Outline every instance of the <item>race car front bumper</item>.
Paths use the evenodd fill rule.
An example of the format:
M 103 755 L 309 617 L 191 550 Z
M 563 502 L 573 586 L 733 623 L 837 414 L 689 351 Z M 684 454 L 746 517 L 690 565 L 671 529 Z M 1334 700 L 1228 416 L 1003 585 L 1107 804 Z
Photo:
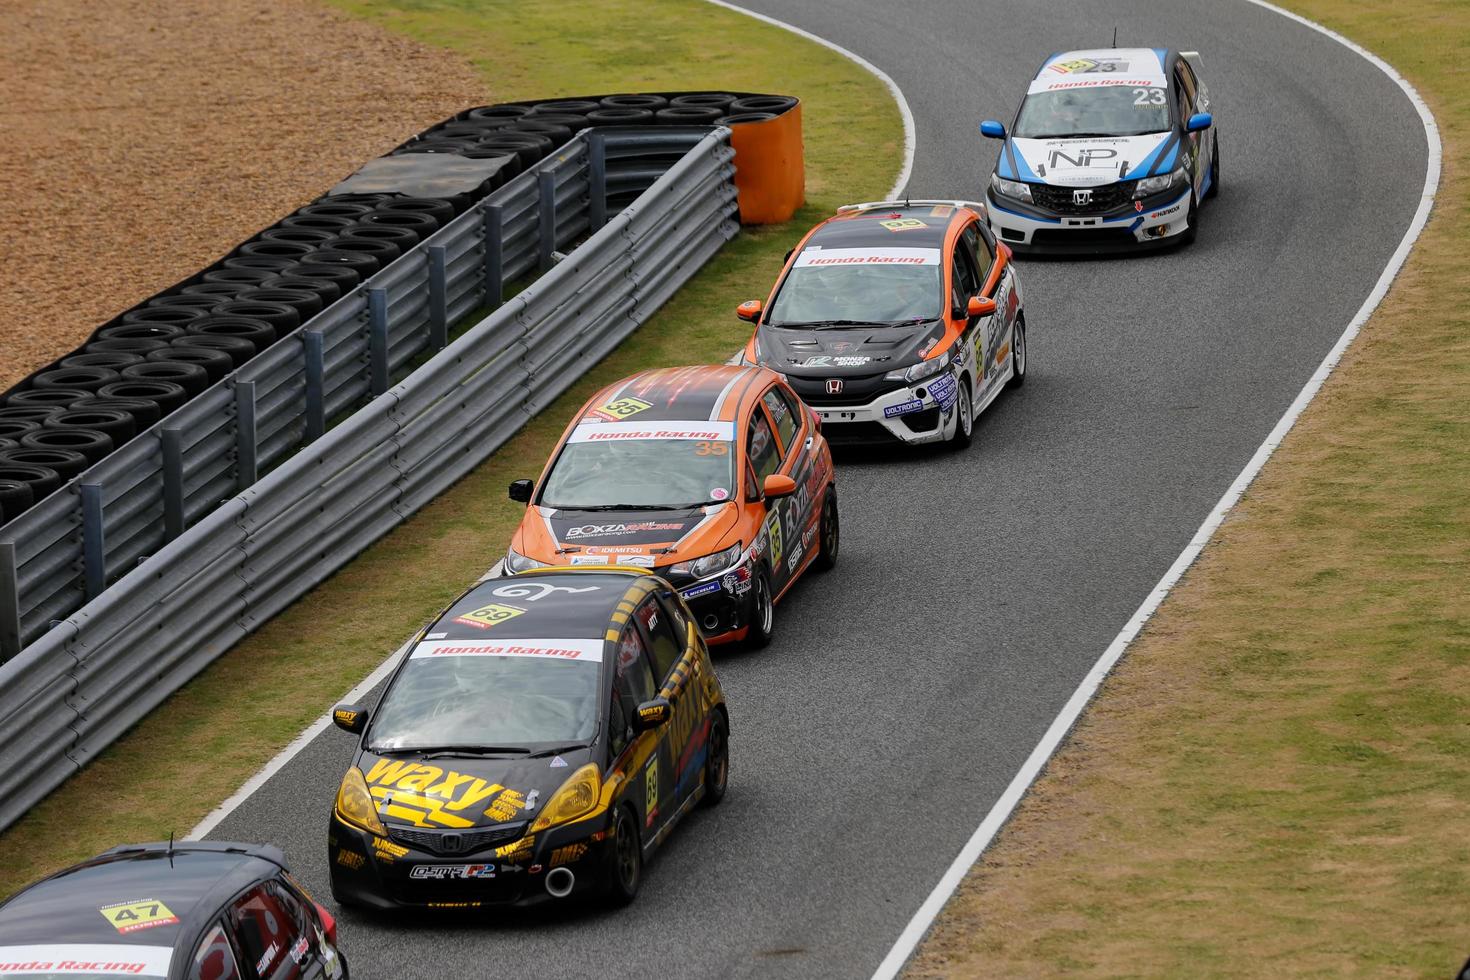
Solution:
M 811 405 L 821 418 L 823 434 L 833 446 L 891 443 L 895 441 L 913 445 L 940 442 L 953 437 L 958 420 L 954 409 L 960 382 L 952 369 L 933 377 L 883 393 L 864 405 L 824 405 L 819 402 Z
M 746 637 L 753 614 L 753 583 L 750 572 L 750 562 L 746 560 L 726 572 L 697 581 L 675 584 L 690 610 L 708 646 L 738 642 Z
M 453 855 L 436 853 L 410 839 L 417 828 L 390 826 L 387 839 L 344 822 L 334 810 L 329 823 L 328 852 L 332 893 L 339 903 L 381 910 L 409 908 L 455 910 L 513 906 L 530 907 L 561 898 L 572 898 L 598 892 L 612 873 L 611 819 L 608 815 L 581 821 Z M 562 869 L 571 872 L 570 893 L 556 895 L 568 881 Z
M 1021 254 L 1096 254 L 1119 250 L 1133 250 L 1163 247 L 1175 244 L 1193 219 L 1190 209 L 1190 192 L 1187 187 L 1182 194 L 1164 195 L 1140 202 L 1144 209 L 1097 215 L 1060 214 L 987 192 L 988 218 L 993 234 Z

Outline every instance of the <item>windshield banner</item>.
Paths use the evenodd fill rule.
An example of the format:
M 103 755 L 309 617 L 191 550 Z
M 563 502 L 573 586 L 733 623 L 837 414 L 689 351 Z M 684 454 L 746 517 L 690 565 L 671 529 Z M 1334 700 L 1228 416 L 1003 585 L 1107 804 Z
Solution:
M 583 421 L 573 431 L 567 442 L 576 443 L 645 439 L 725 442 L 734 441 L 734 423 L 713 421 L 623 422 L 613 422 Z
M 0 947 L 0 976 L 64 976 L 69 975 L 167 977 L 173 951 L 170 947 L 115 944 L 53 944 Z
M 591 662 L 602 662 L 604 639 L 577 639 L 511 640 L 499 642 L 464 640 L 460 641 L 450 640 L 430 641 L 418 644 L 409 659 L 433 659 L 445 657 L 528 657 Z
M 936 266 L 940 264 L 940 250 L 925 248 L 832 248 L 808 247 L 798 257 L 793 268 L 845 265 L 893 265 Z

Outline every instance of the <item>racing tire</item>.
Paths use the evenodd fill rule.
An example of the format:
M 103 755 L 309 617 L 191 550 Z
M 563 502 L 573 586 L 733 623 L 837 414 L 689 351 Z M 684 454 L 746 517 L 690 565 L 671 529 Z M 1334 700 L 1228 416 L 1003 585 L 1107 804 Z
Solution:
M 746 649 L 755 650 L 762 649 L 769 645 L 774 631 L 774 606 L 767 574 L 763 570 L 757 572 L 752 591 L 749 622 L 745 643 Z
M 604 897 L 605 903 L 611 908 L 620 908 L 628 906 L 635 900 L 641 883 L 642 861 L 642 849 L 637 823 L 630 814 L 629 809 L 625 806 L 619 808 L 615 817 L 612 860 Z
M 836 567 L 840 544 L 840 517 L 837 500 L 835 486 L 828 488 L 821 515 L 819 529 L 819 553 L 812 563 L 813 570 L 820 572 L 827 572 Z
M 1025 326 L 1024 317 L 1018 314 L 1013 333 L 1011 356 L 1012 366 L 1012 376 L 1008 384 L 1011 388 L 1020 388 L 1024 383 L 1027 364 L 1027 350 L 1025 336 Z
M 725 796 L 728 786 L 729 763 L 728 752 L 728 726 L 722 713 L 716 712 L 709 735 L 709 749 L 705 767 L 705 792 L 701 803 L 708 807 L 718 806 Z
M 1190 198 L 1191 205 L 1189 215 L 1187 228 L 1180 238 L 1180 245 L 1190 245 L 1196 241 L 1200 222 L 1200 210 L 1199 203 L 1193 191 L 1191 191 Z
M 1219 178 L 1219 139 L 1217 133 L 1214 140 L 1210 172 L 1211 186 L 1206 195 L 1206 199 L 1215 199 L 1219 194 L 1220 185 Z
M 951 451 L 959 451 L 968 447 L 972 442 L 974 421 L 973 416 L 972 397 L 968 378 L 961 378 L 957 397 L 954 409 L 956 413 L 956 428 L 954 434 L 946 444 Z

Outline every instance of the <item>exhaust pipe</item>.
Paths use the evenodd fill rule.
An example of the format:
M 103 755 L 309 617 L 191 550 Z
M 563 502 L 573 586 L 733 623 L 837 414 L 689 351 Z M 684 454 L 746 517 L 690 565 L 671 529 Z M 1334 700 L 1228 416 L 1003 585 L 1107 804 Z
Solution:
M 712 613 L 704 617 L 703 624 L 705 629 L 712 631 L 718 626 L 718 617 Z
M 564 898 L 572 892 L 575 882 L 575 876 L 571 870 L 564 867 L 551 869 L 545 880 L 545 886 L 548 893 L 555 898 Z

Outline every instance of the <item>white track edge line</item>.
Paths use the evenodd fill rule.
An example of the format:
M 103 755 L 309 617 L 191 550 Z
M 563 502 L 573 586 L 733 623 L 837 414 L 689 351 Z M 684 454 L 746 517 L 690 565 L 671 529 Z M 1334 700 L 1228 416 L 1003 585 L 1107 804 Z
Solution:
M 272 778 L 332 723 L 332 713 L 328 710 L 303 731 L 274 757 L 237 789 L 235 793 L 222 802 L 188 833 L 185 839 L 200 840 L 207 836 L 226 818 Z M 339 699 L 337 703 L 354 703 L 364 697 L 389 675 L 399 660 L 413 642 L 411 637 L 387 658 L 362 681 Z M 481 582 L 497 575 L 502 563 L 497 562 L 476 582 Z
M 872 976 L 872 980 L 896 979 L 946 903 L 1004 825 L 1131 642 L 1193 562 L 1326 381 L 1366 321 L 1385 296 L 1429 218 L 1440 176 L 1442 148 L 1437 124 L 1426 103 L 1412 85 L 1385 61 L 1331 29 L 1263 0 L 1245 0 L 1317 31 L 1355 52 L 1385 73 L 1408 97 L 1421 118 L 1426 137 L 1428 157 L 1424 186 L 1415 216 L 1370 294 L 1291 405 L 1217 504 L 1180 555 L 1089 671 L 1005 790 L 899 936 Z
M 726 0 L 705 0 L 712 4 L 744 15 L 782 29 L 829 49 L 850 60 L 877 78 L 886 86 L 897 105 L 902 121 L 904 137 L 904 150 L 903 163 L 893 186 L 888 193 L 886 200 L 895 200 L 901 197 L 910 180 L 916 151 L 916 133 L 914 119 L 909 105 L 902 91 L 888 74 L 863 57 L 825 38 L 773 17 L 746 9 Z

